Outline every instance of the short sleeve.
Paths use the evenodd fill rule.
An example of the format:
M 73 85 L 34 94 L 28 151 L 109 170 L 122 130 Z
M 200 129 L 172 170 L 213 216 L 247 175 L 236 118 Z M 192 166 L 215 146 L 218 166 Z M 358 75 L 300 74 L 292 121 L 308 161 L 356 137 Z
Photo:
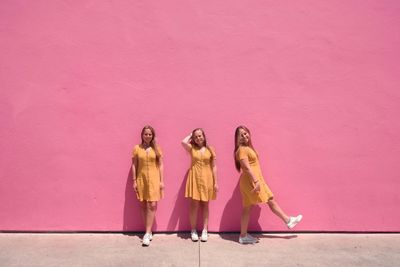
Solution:
M 238 160 L 247 159 L 248 159 L 248 153 L 245 147 L 240 147 L 238 150 L 236 155 Z
M 132 158 L 137 158 L 138 154 L 138 146 L 136 145 L 133 149 L 132 154 Z
M 209 147 L 209 150 L 214 161 L 215 160 L 217 159 L 216 155 L 215 150 L 213 147 Z

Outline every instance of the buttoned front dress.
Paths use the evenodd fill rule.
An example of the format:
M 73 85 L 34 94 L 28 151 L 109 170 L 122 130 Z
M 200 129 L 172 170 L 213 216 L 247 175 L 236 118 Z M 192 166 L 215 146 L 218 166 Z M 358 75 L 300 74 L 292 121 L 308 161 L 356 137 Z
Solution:
M 138 165 L 136 168 L 137 189 L 138 187 L 137 198 L 141 201 L 158 201 L 163 197 L 162 190 L 160 190 L 160 170 L 158 165 L 156 161 L 156 154 L 153 148 L 149 147 L 147 150 L 140 145 L 136 145 L 133 150 L 132 157 L 137 159 Z M 161 149 L 158 146 L 157 149 L 162 156 Z
M 214 151 L 211 147 L 210 149 L 207 148 L 203 150 L 196 148 L 192 147 L 190 151 L 191 159 L 191 166 L 188 175 L 186 183 L 185 197 L 191 198 L 194 200 L 203 201 L 216 200 L 216 193 L 214 190 L 214 179 L 212 169 L 212 165 L 211 158 L 217 159 Z

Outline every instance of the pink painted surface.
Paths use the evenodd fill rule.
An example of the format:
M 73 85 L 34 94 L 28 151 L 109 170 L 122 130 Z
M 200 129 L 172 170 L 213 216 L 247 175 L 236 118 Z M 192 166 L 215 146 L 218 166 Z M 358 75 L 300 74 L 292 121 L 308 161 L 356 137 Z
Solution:
M 217 200 L 211 203 L 210 231 L 235 231 L 239 229 L 240 197 L 237 187 L 238 175 L 234 168 L 232 157 L 234 128 L 241 123 L 253 130 L 253 141 L 259 153 L 265 177 L 282 207 L 290 214 L 301 212 L 305 219 L 295 230 L 353 231 L 400 231 L 399 197 L 400 151 L 400 74 L 400 3 L 396 1 L 316 1 L 169 1 L 163 4 L 148 1 L 1 1 L 0 6 L 0 211 L 0 230 L 89 230 L 126 231 L 143 229 L 138 203 L 131 189 L 130 156 L 132 147 L 140 141 L 139 132 L 146 123 L 154 126 L 165 155 L 166 197 L 159 203 L 156 231 L 188 230 L 188 202 L 183 198 L 184 175 L 189 165 L 189 158 L 180 145 L 180 140 L 195 127 L 203 127 L 211 144 L 217 151 L 220 192 Z M 280 231 L 287 228 L 263 205 L 253 210 L 251 230 Z

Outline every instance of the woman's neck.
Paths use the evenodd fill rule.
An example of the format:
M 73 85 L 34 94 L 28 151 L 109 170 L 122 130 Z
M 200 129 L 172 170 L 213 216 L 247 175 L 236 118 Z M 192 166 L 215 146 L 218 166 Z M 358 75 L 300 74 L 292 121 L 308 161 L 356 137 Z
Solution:
M 148 148 L 151 147 L 151 144 L 144 142 L 143 141 L 142 145 L 144 148 Z

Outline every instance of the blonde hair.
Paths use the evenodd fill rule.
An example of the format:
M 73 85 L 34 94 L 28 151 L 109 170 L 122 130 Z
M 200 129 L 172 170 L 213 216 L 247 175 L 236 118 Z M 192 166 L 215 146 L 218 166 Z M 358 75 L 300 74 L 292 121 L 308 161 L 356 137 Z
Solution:
M 160 162 L 161 155 L 159 151 L 158 147 L 155 141 L 155 136 L 156 136 L 154 128 L 149 125 L 145 125 L 147 126 L 144 126 L 141 132 L 141 139 L 142 141 L 141 145 L 143 145 L 145 143 L 143 139 L 143 135 L 145 131 L 145 130 L 149 129 L 152 133 L 152 140 L 150 142 L 150 147 L 152 147 L 155 152 L 156 156 L 156 161 L 158 165 Z
M 214 161 L 214 151 L 209 147 L 207 143 L 206 136 L 203 129 L 201 128 L 197 128 L 192 131 L 192 137 L 190 141 L 190 144 L 195 147 L 200 148 L 195 142 L 193 138 L 195 134 L 196 131 L 201 131 L 204 138 L 204 146 L 210 151 L 211 155 L 211 161 Z
M 250 130 L 245 126 L 241 125 L 236 128 L 235 133 L 234 139 L 235 147 L 233 155 L 234 155 L 235 166 L 239 173 L 241 169 L 241 167 L 240 162 L 237 157 L 236 154 L 240 146 L 239 139 L 240 134 L 240 130 L 242 130 L 246 131 L 249 135 L 249 139 L 248 146 L 254 150 L 257 156 L 258 156 L 257 153 L 254 148 L 251 141 L 251 137 Z

